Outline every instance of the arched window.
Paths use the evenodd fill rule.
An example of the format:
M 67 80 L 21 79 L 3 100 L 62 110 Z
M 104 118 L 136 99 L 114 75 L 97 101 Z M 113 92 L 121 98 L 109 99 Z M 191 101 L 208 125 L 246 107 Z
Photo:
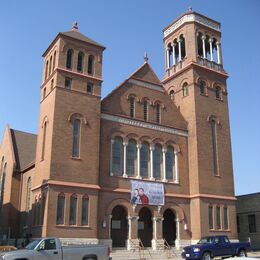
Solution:
M 77 158 L 79 157 L 80 149 L 80 129 L 81 123 L 80 119 L 74 119 L 73 124 L 73 142 L 72 153 L 72 157 Z
M 93 74 L 94 70 L 94 56 L 93 55 L 89 55 L 88 58 L 88 74 Z
M 136 154 L 136 143 L 132 138 L 128 143 L 127 147 L 126 156 L 127 167 L 126 172 L 128 175 L 129 176 L 134 176 L 135 172 L 135 168 Z
M 52 55 L 50 59 L 49 70 L 49 76 L 52 72 Z
M 79 52 L 78 54 L 77 69 L 79 72 L 82 72 L 83 68 L 83 64 L 84 56 L 83 52 Z
M 55 70 L 56 62 L 56 51 L 54 52 L 53 65 L 53 70 Z
M 57 211 L 56 220 L 56 224 L 64 224 L 64 217 L 65 201 L 65 197 L 64 193 L 60 193 L 58 196 L 57 203 Z
M 169 94 L 172 101 L 173 100 L 174 102 L 174 90 L 171 90 Z
M 182 89 L 183 93 L 183 97 L 184 97 L 188 96 L 189 92 L 188 94 L 188 84 L 186 81 L 183 85 Z
M 7 163 L 5 163 L 3 169 L 1 177 L 1 180 L 0 185 L 1 183 L 0 190 L 0 210 L 2 207 L 3 203 L 3 199 L 4 195 L 5 185 L 6 173 Z
M 199 83 L 200 94 L 205 95 L 206 93 L 206 85 L 205 81 L 202 81 L 202 79 Z
M 69 49 L 67 52 L 67 53 L 66 68 L 71 69 L 72 69 L 72 63 L 73 53 L 72 49 Z
M 166 170 L 166 179 L 169 180 L 173 180 L 174 172 L 174 149 L 172 147 L 168 146 L 167 149 L 165 156 L 166 162 L 165 168 Z
M 135 114 L 135 99 L 132 95 L 129 100 L 130 102 L 130 117 L 133 118 L 134 118 Z
M 144 120 L 147 121 L 148 119 L 148 102 L 146 101 L 145 100 L 143 104 L 143 108 L 144 112 L 143 110 L 144 114 Z
M 142 143 L 142 145 L 140 151 L 140 175 L 143 177 L 148 177 L 148 170 L 149 154 L 149 144 L 145 143 Z
M 85 194 L 82 198 L 82 209 L 81 224 L 84 225 L 89 225 L 89 197 L 86 195 Z
M 156 179 L 160 179 L 161 177 L 161 168 L 162 154 L 162 150 L 161 146 L 157 144 L 156 146 L 155 144 L 155 148 L 153 152 L 153 174 Z
M 183 35 L 180 36 L 181 46 L 181 59 L 183 60 L 186 55 L 185 40 L 185 39 Z
M 113 140 L 112 141 L 112 172 L 113 174 L 118 176 L 122 175 L 122 171 L 123 157 L 123 141 L 121 137 L 117 137 Z
M 221 99 L 222 98 L 221 93 L 221 89 L 218 85 L 215 89 L 216 99 Z
M 41 159 L 44 160 L 45 154 L 45 150 L 46 136 L 47 127 L 47 123 L 45 120 L 43 127 L 43 131 L 42 146 L 42 150 Z
M 218 175 L 218 166 L 217 149 L 217 139 L 216 126 L 216 122 L 215 120 L 211 120 L 210 122 L 211 132 L 212 145 L 213 159 L 213 171 L 214 175 Z
M 45 80 L 46 80 L 48 75 L 48 71 L 49 61 L 47 61 L 45 67 Z
M 72 225 L 76 225 L 77 209 L 77 198 L 76 194 L 72 194 L 70 198 L 70 205 L 69 220 L 69 224 Z
M 156 122 L 159 123 L 160 123 L 161 119 L 161 109 L 160 104 L 156 104 Z
M 31 177 L 29 177 L 27 181 L 27 185 L 26 196 L 26 211 L 28 212 L 30 210 L 30 206 L 31 192 Z

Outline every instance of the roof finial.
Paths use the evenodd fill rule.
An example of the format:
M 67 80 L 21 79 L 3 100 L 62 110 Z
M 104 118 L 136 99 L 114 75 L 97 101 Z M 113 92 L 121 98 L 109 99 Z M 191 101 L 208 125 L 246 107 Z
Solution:
M 147 63 L 149 59 L 148 56 L 147 52 L 145 52 L 144 55 L 144 62 Z
M 79 22 L 75 21 L 73 23 L 72 31 L 78 31 L 78 23 Z
M 192 6 L 189 6 L 188 9 L 189 12 L 192 12 Z

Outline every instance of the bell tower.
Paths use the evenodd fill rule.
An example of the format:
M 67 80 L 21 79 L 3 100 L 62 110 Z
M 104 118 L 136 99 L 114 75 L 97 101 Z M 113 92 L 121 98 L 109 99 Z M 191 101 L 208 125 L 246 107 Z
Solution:
M 196 12 L 189 8 L 189 10 L 175 20 L 163 30 L 164 39 L 165 61 L 165 75 L 163 80 L 163 84 L 165 89 L 188 123 L 189 168 L 191 205 L 191 225 L 190 229 L 195 239 L 203 235 L 211 235 L 211 230 L 216 230 L 220 229 L 224 232 L 227 228 L 221 221 L 221 229 L 215 222 L 213 227 L 205 228 L 205 225 L 201 225 L 201 220 L 209 221 L 209 208 L 212 204 L 215 211 L 216 204 L 220 204 L 221 212 L 224 212 L 223 206 L 229 204 L 229 229 L 231 230 L 230 237 L 236 238 L 235 215 L 234 190 L 230 132 L 227 92 L 227 88 L 226 81 L 228 76 L 223 67 L 223 62 L 221 48 L 221 28 L 220 23 Z
M 78 24 L 75 22 L 71 31 L 58 33 L 43 55 L 44 65 L 41 92 L 38 140 L 37 145 L 35 170 L 36 174 L 33 186 L 38 188 L 34 190 L 35 196 L 45 196 L 47 205 L 43 218 L 42 236 L 50 236 L 59 231 L 54 228 L 56 224 L 57 196 L 61 193 L 65 198 L 65 211 L 62 225 L 70 225 L 68 212 L 70 199 L 67 194 L 73 192 L 75 197 L 80 203 L 82 194 L 88 197 L 92 205 L 92 214 L 97 214 L 97 207 L 96 203 L 98 195 L 94 188 L 98 186 L 99 170 L 100 108 L 102 77 L 102 55 L 105 47 L 82 34 L 78 30 Z M 61 232 L 63 237 L 71 237 L 76 230 L 65 229 Z M 91 223 L 93 228 L 88 234 L 89 238 L 96 237 L 96 223 Z M 81 226 L 80 216 L 77 215 L 77 219 L 73 219 L 77 226 Z M 80 237 L 82 231 L 78 232 L 74 237 Z

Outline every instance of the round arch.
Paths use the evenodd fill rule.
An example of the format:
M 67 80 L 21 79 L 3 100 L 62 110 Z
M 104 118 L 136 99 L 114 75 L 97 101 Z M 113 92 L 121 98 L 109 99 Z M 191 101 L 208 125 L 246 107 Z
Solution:
M 162 216 L 167 209 L 171 209 L 176 216 L 176 220 L 177 218 L 180 222 L 181 221 L 185 219 L 185 214 L 183 209 L 178 205 L 172 201 L 171 201 L 167 203 L 162 207 L 161 212 Z

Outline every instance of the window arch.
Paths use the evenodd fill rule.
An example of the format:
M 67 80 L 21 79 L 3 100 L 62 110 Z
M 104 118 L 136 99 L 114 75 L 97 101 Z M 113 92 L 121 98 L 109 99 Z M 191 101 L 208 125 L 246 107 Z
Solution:
M 130 117 L 133 118 L 134 118 L 135 114 L 135 97 L 134 96 L 130 96 L 129 100 L 130 104 Z
M 49 71 L 49 76 L 52 72 L 52 55 L 50 58 Z
M 80 154 L 80 133 L 81 123 L 80 119 L 76 118 L 75 120 L 74 118 L 73 125 L 73 138 L 72 153 L 72 157 L 74 158 L 78 158 Z
M 174 156 L 174 148 L 170 146 L 168 146 L 167 149 L 165 156 L 165 158 L 166 162 L 165 160 L 166 179 L 169 180 L 173 180 L 174 172 L 174 163 L 175 165 Z
M 1 180 L 0 185 L 1 183 L 0 190 L 0 210 L 2 207 L 3 203 L 3 199 L 4 195 L 5 185 L 6 173 L 7 163 L 5 163 L 2 171 Z
M 136 141 L 132 139 L 130 139 L 128 143 L 126 151 L 126 155 L 127 169 L 126 169 L 128 177 L 129 176 L 134 176 L 135 172 L 135 168 L 136 156 L 137 152 L 136 151 Z
M 82 198 L 82 208 L 81 223 L 83 225 L 89 225 L 89 199 L 88 195 L 85 194 Z
M 69 222 L 70 225 L 76 225 L 77 211 L 77 196 L 76 194 L 72 194 L 70 197 L 70 207 Z
M 146 99 L 143 103 L 143 107 L 144 117 L 144 121 L 147 121 L 148 119 L 148 102 Z
M 117 137 L 112 140 L 112 157 L 111 155 L 112 163 L 112 172 L 113 174 L 118 176 L 122 175 L 123 169 L 122 170 L 123 160 L 123 141 L 121 137 Z
M 48 73 L 49 61 L 47 61 L 45 67 L 45 81 L 47 79 L 48 75 Z
M 181 42 L 181 56 L 180 54 L 182 61 L 186 55 L 185 41 L 185 37 L 183 35 L 182 33 L 182 36 L 181 34 L 179 39 Z
M 93 74 L 94 70 L 94 56 L 93 55 L 89 55 L 88 58 L 88 74 Z
M 30 206 L 31 192 L 31 177 L 29 177 L 27 181 L 26 197 L 26 211 L 28 212 L 30 210 Z
M 54 52 L 53 63 L 53 70 L 55 70 L 56 62 L 56 51 Z
M 213 171 L 214 175 L 218 175 L 218 164 L 217 147 L 217 136 L 216 121 L 213 119 L 210 120 L 211 135 L 212 145 L 213 161 Z
M 73 51 L 72 49 L 69 49 L 67 52 L 66 67 L 66 68 L 71 69 L 72 69 L 72 65 Z
M 145 142 L 143 142 L 140 151 L 140 175 L 143 177 L 148 177 L 148 171 L 149 155 L 149 144 Z
M 159 103 L 157 103 L 156 106 L 156 122 L 159 124 L 161 120 L 161 107 Z
M 79 52 L 78 55 L 77 66 L 77 70 L 80 72 L 84 71 L 83 70 L 83 66 L 84 56 L 83 52 Z
M 43 125 L 43 130 L 42 145 L 42 150 L 41 159 L 44 160 L 45 154 L 46 137 L 47 127 L 47 121 L 45 121 Z
M 188 84 L 186 81 L 183 85 L 182 90 L 183 94 L 183 98 L 184 97 L 188 96 L 189 93 L 188 88 Z
M 175 101 L 174 100 L 175 97 L 174 96 L 174 93 L 175 95 L 174 91 L 175 90 L 171 90 L 169 93 L 171 100 Z
M 156 143 L 153 153 L 153 172 L 154 178 L 159 179 L 161 178 L 161 169 L 162 153 L 162 149 L 161 145 L 157 144 Z
M 57 203 L 57 211 L 56 220 L 56 224 L 64 224 L 64 217 L 65 201 L 65 195 L 64 193 L 60 193 L 58 196 Z
M 205 95 L 206 93 L 206 82 L 202 80 L 199 82 L 199 84 L 200 94 Z
M 222 99 L 222 94 L 221 87 L 217 86 L 216 85 L 215 90 L 216 99 Z

